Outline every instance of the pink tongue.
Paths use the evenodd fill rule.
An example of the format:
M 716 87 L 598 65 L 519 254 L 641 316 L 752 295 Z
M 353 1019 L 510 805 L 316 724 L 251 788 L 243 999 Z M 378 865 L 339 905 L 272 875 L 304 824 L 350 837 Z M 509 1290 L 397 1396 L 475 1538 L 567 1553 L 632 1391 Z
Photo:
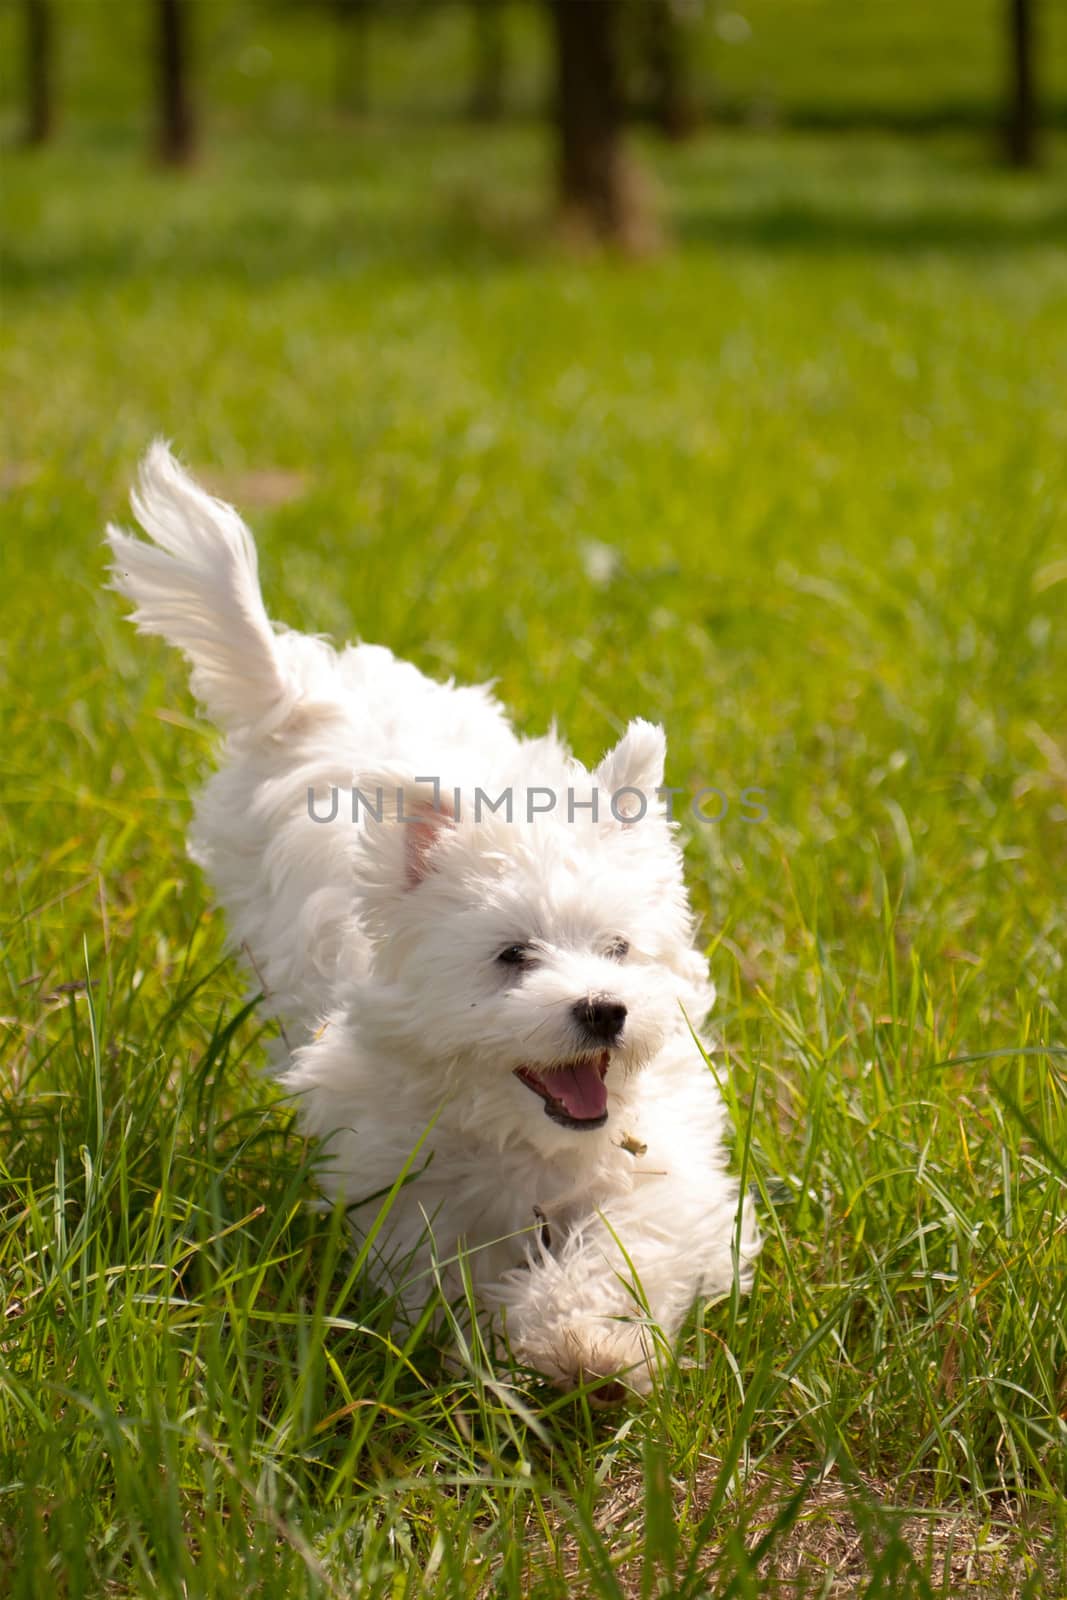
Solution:
M 598 1118 L 605 1113 L 607 1105 L 607 1089 L 597 1065 L 592 1062 L 583 1062 L 577 1065 L 573 1064 L 545 1076 L 544 1082 L 550 1094 L 562 1103 L 569 1114 L 579 1120 Z

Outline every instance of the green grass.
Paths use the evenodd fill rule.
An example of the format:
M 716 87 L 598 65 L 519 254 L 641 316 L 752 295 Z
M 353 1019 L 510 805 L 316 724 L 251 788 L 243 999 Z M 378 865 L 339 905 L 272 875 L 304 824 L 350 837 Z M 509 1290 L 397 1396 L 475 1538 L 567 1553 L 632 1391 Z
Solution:
M 1067 1545 L 1067 1039 L 1063 958 L 1067 942 L 1067 538 L 1067 278 L 1062 144 L 1042 177 L 1020 182 L 990 169 L 983 137 L 716 137 L 670 154 L 650 152 L 679 241 L 677 251 L 638 266 L 560 256 L 537 233 L 548 155 L 535 128 L 313 129 L 287 147 L 240 123 L 185 180 L 153 175 L 128 128 L 5 165 L 2 474 L 7 496 L 0 620 L 4 858 L 0 1143 L 0 1572 L 11 1595 L 499 1596 L 1058 1595 Z M 717 783 L 732 803 L 720 827 L 690 829 L 688 867 L 719 989 L 716 1060 L 736 1095 L 738 1162 L 758 1189 L 767 1243 L 752 1297 L 696 1316 L 678 1367 L 649 1404 L 607 1418 L 472 1359 L 465 1377 L 444 1370 L 432 1329 L 392 1342 L 387 1309 L 357 1280 L 338 1217 L 314 1206 L 314 1160 L 261 1076 L 263 1023 L 246 1009 L 204 886 L 182 855 L 190 792 L 212 757 L 174 658 L 134 636 L 102 584 L 101 524 L 118 513 L 140 449 L 158 431 L 251 510 L 271 609 L 297 625 L 384 640 L 431 672 L 494 678 L 526 730 L 557 714 L 583 759 L 598 755 L 632 713 L 666 722 L 673 783 Z M 768 822 L 745 823 L 736 800 L 748 784 L 768 789 Z

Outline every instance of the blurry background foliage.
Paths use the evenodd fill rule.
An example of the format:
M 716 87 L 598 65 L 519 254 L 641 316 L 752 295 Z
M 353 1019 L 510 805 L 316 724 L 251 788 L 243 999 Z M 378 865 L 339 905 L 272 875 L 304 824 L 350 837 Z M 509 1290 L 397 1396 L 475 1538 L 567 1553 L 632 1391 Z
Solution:
M 176 160 L 237 130 L 288 139 L 359 116 L 414 121 L 468 116 L 481 119 L 551 117 L 559 105 L 560 53 L 610 60 L 621 118 L 654 123 L 676 138 L 710 122 L 759 128 L 962 127 L 988 130 L 1023 165 L 1039 155 L 1039 125 L 1062 126 L 1067 116 L 1067 8 L 1055 0 L 939 0 L 929 5 L 863 0 L 508 0 L 1 0 L 0 29 L 4 111 L 9 136 L 45 141 L 60 128 L 68 141 L 119 141 L 149 122 L 158 131 L 167 118 L 167 77 L 186 83 L 187 142 L 165 152 Z

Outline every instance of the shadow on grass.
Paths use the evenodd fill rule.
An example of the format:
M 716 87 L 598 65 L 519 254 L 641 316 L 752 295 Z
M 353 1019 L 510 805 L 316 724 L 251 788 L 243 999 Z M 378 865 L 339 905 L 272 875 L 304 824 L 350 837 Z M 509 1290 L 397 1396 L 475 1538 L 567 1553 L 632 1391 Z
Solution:
M 224 282 L 251 292 L 288 280 L 339 281 L 384 273 L 421 279 L 495 271 L 541 257 L 556 250 L 549 228 L 494 215 L 490 207 L 461 198 L 416 221 L 396 220 L 385 227 L 353 217 L 343 209 L 324 219 L 305 224 L 282 213 L 244 216 L 237 225 L 218 232 L 209 222 L 183 228 L 180 241 L 158 227 L 138 236 L 126 226 L 96 237 L 51 245 L 28 234 L 13 242 L 5 253 L 5 285 L 8 295 L 123 285 L 149 275 L 155 285 Z M 983 258 L 1067 246 L 1067 203 L 1026 215 L 1003 217 L 976 209 L 954 211 L 928 207 L 887 212 L 837 210 L 810 203 L 780 200 L 741 208 L 682 206 L 675 215 L 672 234 L 679 248 L 734 250 L 775 255 L 829 256 L 866 253 L 887 256 L 929 253 Z
M 834 134 L 895 135 L 912 138 L 955 132 L 985 135 L 992 149 L 998 149 L 1003 141 L 1003 111 L 996 99 L 985 95 L 944 99 L 911 105 L 886 100 L 836 104 L 800 98 L 762 99 L 751 95 L 715 98 L 705 109 L 708 124 L 738 128 L 773 126 L 784 130 Z M 1067 98 L 1046 94 L 1041 109 L 1041 125 L 1047 132 L 1067 129 Z
M 787 253 L 793 252 L 829 255 L 860 252 L 902 255 L 935 251 L 956 255 L 985 255 L 1051 248 L 1067 244 L 1067 198 L 1062 204 L 1023 215 L 999 215 L 980 208 L 954 210 L 926 205 L 890 211 L 859 210 L 848 212 L 801 201 L 776 201 L 750 208 L 683 208 L 676 217 L 676 237 L 682 245 L 724 247 Z
M 473 142 L 468 129 L 440 128 L 431 142 L 425 132 L 379 128 L 357 144 L 322 134 L 295 148 L 248 140 L 219 148 L 201 168 L 177 178 L 135 163 L 132 145 L 98 138 L 86 147 L 9 160 L 4 285 L 8 295 L 119 288 L 140 278 L 160 286 L 211 283 L 252 292 L 291 280 L 336 282 L 380 274 L 422 280 L 504 270 L 563 250 L 550 221 L 551 172 L 544 141 L 519 128 L 493 142 Z M 1067 185 L 1053 166 L 1042 176 L 1013 179 L 981 160 L 969 144 L 730 136 L 709 135 L 676 155 L 648 152 L 662 179 L 669 230 L 678 246 L 782 255 L 915 254 L 935 251 L 968 258 L 1051 248 L 1067 243 Z
M 543 251 L 549 229 L 495 215 L 491 207 L 461 195 L 428 208 L 423 215 L 382 218 L 357 215 L 348 201 L 340 201 L 325 215 L 309 220 L 279 204 L 260 211 L 251 205 L 219 224 L 210 213 L 177 224 L 158 217 L 145 222 L 123 218 L 109 227 L 88 227 L 83 235 L 52 239 L 29 232 L 9 240 L 3 252 L 5 290 L 8 295 L 114 287 L 149 277 L 157 285 L 215 282 L 251 292 L 288 280 L 313 279 L 329 282 L 388 272 L 392 278 L 451 276 L 527 260 Z

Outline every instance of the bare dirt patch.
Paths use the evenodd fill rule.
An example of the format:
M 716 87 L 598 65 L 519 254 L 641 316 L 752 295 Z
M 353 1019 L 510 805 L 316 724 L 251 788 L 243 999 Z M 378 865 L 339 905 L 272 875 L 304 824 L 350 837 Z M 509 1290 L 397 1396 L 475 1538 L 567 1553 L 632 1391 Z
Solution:
M 294 502 L 307 494 L 308 478 L 305 473 L 278 467 L 263 467 L 232 472 L 212 470 L 197 471 L 197 476 L 215 496 L 235 505 L 252 509 L 270 509 Z
M 713 1534 L 698 1559 L 698 1573 L 708 1581 L 708 1600 L 736 1569 L 740 1545 L 754 1558 L 762 1600 L 801 1600 L 818 1595 L 821 1600 L 860 1600 L 877 1576 L 885 1580 L 878 1593 L 916 1594 L 919 1574 L 934 1591 L 961 1600 L 1022 1600 L 1023 1595 L 1062 1595 L 1064 1573 L 1053 1557 L 1051 1528 L 1034 1519 L 1018 1501 L 1004 1499 L 991 1517 L 981 1518 L 965 1507 L 898 1506 L 891 1485 L 868 1480 L 853 1488 L 827 1478 L 808 1487 L 793 1521 L 773 1531 L 802 1484 L 801 1478 L 753 1473 L 745 1483 L 741 1498 L 726 1502 Z M 672 1593 L 676 1573 L 659 1570 L 650 1575 L 644 1534 L 645 1490 L 643 1476 L 635 1470 L 612 1481 L 598 1505 L 593 1524 L 606 1545 L 617 1581 L 626 1597 Z M 692 1546 L 685 1532 L 698 1524 L 713 1496 L 719 1468 L 709 1461 L 692 1486 L 672 1485 L 682 1565 Z M 556 1555 L 576 1597 L 587 1593 L 576 1535 L 562 1529 Z

